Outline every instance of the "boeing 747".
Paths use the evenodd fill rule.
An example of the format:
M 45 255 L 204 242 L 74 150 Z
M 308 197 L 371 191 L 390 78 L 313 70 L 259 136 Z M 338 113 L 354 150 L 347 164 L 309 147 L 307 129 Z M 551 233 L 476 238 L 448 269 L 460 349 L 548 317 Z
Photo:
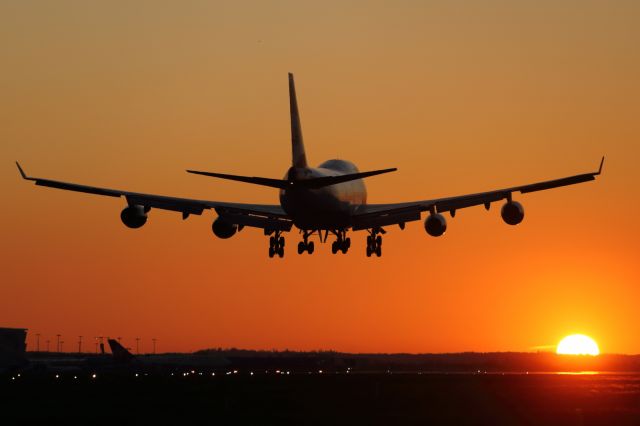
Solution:
M 453 218 L 458 210 L 482 204 L 488 211 L 492 203 L 504 201 L 501 210 L 502 219 L 509 225 L 518 225 L 524 219 L 524 210 L 521 203 L 512 199 L 515 193 L 526 193 L 592 181 L 602 172 L 604 156 L 597 171 L 551 180 L 479 193 L 443 198 L 387 204 L 368 204 L 364 178 L 398 170 L 394 168 L 362 172 L 350 161 L 331 159 L 314 168 L 308 165 L 302 134 L 293 75 L 288 75 L 290 108 L 292 161 L 283 179 L 242 176 L 202 171 L 186 170 L 190 173 L 275 188 L 279 190 L 279 204 L 267 205 L 179 198 L 96 187 L 28 176 L 17 162 L 21 176 L 40 186 L 126 199 L 127 206 L 121 212 L 121 220 L 127 227 L 136 229 L 146 224 L 150 210 L 161 209 L 181 212 L 184 220 L 191 215 L 200 215 L 206 210 L 213 209 L 218 214 L 212 225 L 213 234 L 222 239 L 230 238 L 246 227 L 260 228 L 269 239 L 269 257 L 284 257 L 285 239 L 283 234 L 292 230 L 294 226 L 300 230 L 301 240 L 296 248 L 299 254 L 314 252 L 314 241 L 309 239 L 314 235 L 323 243 L 333 235 L 332 253 L 348 253 L 351 243 L 348 231 L 367 231 L 366 256 L 382 255 L 382 236 L 386 233 L 385 228 L 396 224 L 403 230 L 407 222 L 421 220 L 422 213 L 426 213 L 424 228 L 433 237 L 443 236 L 448 226 L 443 213 L 449 213 Z

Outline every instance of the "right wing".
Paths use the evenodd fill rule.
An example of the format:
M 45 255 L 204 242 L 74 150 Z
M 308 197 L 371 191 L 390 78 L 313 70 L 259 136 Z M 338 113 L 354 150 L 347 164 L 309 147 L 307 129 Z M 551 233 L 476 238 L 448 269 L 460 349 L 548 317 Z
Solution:
M 427 211 L 434 213 L 450 212 L 452 216 L 460 209 L 480 205 L 484 205 L 487 210 L 491 203 L 505 199 L 510 200 L 514 192 L 526 193 L 561 187 L 591 181 L 601 174 L 604 161 L 604 157 L 602 157 L 598 171 L 545 181 L 485 192 L 437 199 L 415 201 L 402 203 L 380 204 L 371 204 L 363 205 L 353 216 L 353 230 L 365 229 L 404 223 L 409 221 L 420 220 L 422 212 Z
M 15 162 L 23 179 L 35 182 L 35 185 L 72 191 L 119 198 L 124 197 L 129 205 L 136 205 L 143 206 L 146 211 L 152 208 L 181 212 L 184 220 L 190 215 L 201 215 L 205 209 L 213 209 L 222 217 L 237 225 L 256 227 L 272 231 L 272 230 L 289 231 L 292 226 L 292 221 L 279 205 L 251 204 L 181 198 L 104 188 L 27 176 L 20 164 Z

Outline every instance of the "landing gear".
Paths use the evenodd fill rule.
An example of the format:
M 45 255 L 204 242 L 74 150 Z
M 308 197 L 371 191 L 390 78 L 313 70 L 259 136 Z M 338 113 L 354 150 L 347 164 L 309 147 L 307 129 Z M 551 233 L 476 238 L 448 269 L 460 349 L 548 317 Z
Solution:
M 313 241 L 305 243 L 306 242 L 299 242 L 298 247 L 298 254 L 303 254 L 306 250 L 311 255 L 314 251 L 314 243 Z
M 314 250 L 314 242 L 312 241 L 308 241 L 309 236 L 314 232 L 312 231 L 304 231 L 303 234 L 303 241 L 299 242 L 298 247 L 298 254 L 302 254 L 306 251 L 309 254 L 313 254 Z
M 345 229 L 340 231 L 336 231 L 335 233 L 337 236 L 337 240 L 332 243 L 332 253 L 335 254 L 340 251 L 344 254 L 346 254 L 351 244 L 351 240 L 348 236 L 347 238 Z
M 378 233 L 384 233 L 384 231 L 380 228 L 376 229 L 372 229 L 368 232 L 371 234 L 367 237 L 367 242 L 366 253 L 367 257 L 371 257 L 371 255 L 375 253 L 376 256 L 379 257 L 382 255 L 382 251 L 381 247 L 382 243 L 382 236 L 378 235 Z
M 270 241 L 269 249 L 268 253 L 270 258 L 272 258 L 277 254 L 281 259 L 284 255 L 285 238 L 280 235 L 280 231 L 275 231 L 274 235 L 270 237 L 269 241 Z

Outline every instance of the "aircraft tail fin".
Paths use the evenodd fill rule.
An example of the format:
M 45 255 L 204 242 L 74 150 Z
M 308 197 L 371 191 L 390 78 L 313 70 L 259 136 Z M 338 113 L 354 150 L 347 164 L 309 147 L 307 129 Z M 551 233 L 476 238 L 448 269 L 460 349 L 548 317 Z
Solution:
M 132 360 L 135 356 L 129 351 L 120 344 L 117 340 L 113 339 L 108 339 L 108 343 L 114 358 L 115 362 L 127 362 Z
M 288 73 L 290 108 L 291 130 L 292 156 L 292 167 L 299 168 L 305 168 L 308 166 L 304 146 L 299 112 L 297 102 L 293 73 Z

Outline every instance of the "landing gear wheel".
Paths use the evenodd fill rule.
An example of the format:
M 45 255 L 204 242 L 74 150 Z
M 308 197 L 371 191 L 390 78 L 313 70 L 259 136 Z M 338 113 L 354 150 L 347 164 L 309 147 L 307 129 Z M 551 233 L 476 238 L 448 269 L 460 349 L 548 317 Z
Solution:
M 382 244 L 382 238 L 381 236 L 377 236 L 376 241 L 375 239 L 376 245 L 377 246 L 381 246 Z
M 284 256 L 284 251 L 285 239 L 281 235 L 281 231 L 276 231 L 273 235 L 269 237 L 269 257 L 272 258 L 277 254 L 280 258 Z
M 382 246 L 378 245 L 375 250 L 376 255 L 377 257 L 381 257 L 382 254 L 381 247 Z
M 312 241 L 308 243 L 306 249 L 307 247 L 307 251 L 309 254 L 313 254 L 314 250 L 314 242 Z
M 366 253 L 367 257 L 371 257 L 372 253 L 371 247 L 368 245 L 366 248 Z
M 335 240 L 332 244 L 332 254 L 336 254 L 337 253 L 339 249 L 338 242 L 336 241 Z
M 307 247 L 304 242 L 299 242 L 298 247 L 298 254 L 302 254 L 306 249 L 307 251 Z

